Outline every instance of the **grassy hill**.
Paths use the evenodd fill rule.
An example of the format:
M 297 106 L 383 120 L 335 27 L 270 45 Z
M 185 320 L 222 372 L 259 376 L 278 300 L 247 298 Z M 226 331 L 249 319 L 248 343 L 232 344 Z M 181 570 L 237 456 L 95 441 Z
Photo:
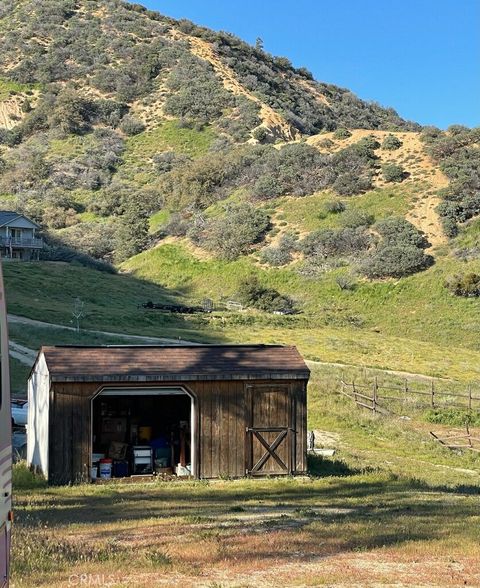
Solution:
M 0 207 L 24 212 L 42 224 L 48 245 L 41 264 L 5 265 L 10 312 L 70 326 L 73 300 L 79 296 L 87 307 L 84 328 L 208 341 L 257 341 L 295 343 L 308 358 L 466 379 L 477 377 L 478 329 L 478 198 L 475 171 L 478 158 L 478 131 L 456 126 L 443 133 L 402 120 L 393 110 L 360 100 L 347 90 L 313 80 L 310 73 L 224 32 L 218 33 L 185 21 L 177 21 L 123 1 L 55 0 L 39 3 L 26 0 L 5 3 L 0 10 L 0 38 L 4 49 L 0 58 Z M 168 315 L 141 308 L 146 301 L 198 304 L 207 296 L 217 305 L 213 314 Z M 243 312 L 224 311 L 225 301 L 242 299 L 240 292 L 254 275 L 270 302 L 250 299 Z M 35 347 L 43 337 L 53 341 L 53 332 L 30 330 L 27 338 L 12 326 L 12 338 Z M 282 304 L 295 307 L 295 314 L 284 316 L 271 313 Z M 87 341 L 94 335 L 82 334 L 78 340 Z

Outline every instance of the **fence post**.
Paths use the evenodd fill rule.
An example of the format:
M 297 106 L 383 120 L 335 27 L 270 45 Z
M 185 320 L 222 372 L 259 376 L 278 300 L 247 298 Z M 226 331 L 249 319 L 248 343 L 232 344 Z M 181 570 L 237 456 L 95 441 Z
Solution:
M 435 391 L 434 386 L 434 382 L 432 379 L 431 386 L 431 404 L 432 408 L 435 408 L 435 402 L 434 397 Z
M 405 377 L 404 383 L 404 387 L 405 395 L 408 395 L 408 381 Z
M 472 388 L 470 383 L 468 386 L 468 406 L 470 412 L 472 409 Z
M 352 379 L 352 391 L 354 398 L 355 404 L 357 401 L 356 390 L 355 385 L 355 381 L 356 380 Z
M 376 413 L 377 409 L 377 399 L 378 387 L 378 383 L 377 376 L 375 376 L 373 390 L 373 410 L 374 414 Z

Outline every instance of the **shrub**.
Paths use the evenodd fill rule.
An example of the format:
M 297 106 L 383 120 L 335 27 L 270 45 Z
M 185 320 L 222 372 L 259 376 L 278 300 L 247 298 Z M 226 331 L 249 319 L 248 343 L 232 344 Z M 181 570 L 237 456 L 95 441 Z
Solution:
M 167 86 L 173 91 L 165 102 L 164 109 L 165 113 L 188 120 L 198 121 L 203 124 L 213 121 L 221 117 L 223 109 L 230 103 L 231 97 L 223 87 L 213 70 L 212 66 L 204 61 L 192 56 L 183 58 L 171 73 L 167 81 Z
M 333 134 L 334 139 L 342 140 L 346 139 L 352 136 L 352 134 L 348 129 L 344 128 L 338 128 Z
M 341 218 L 341 222 L 344 227 L 354 229 L 362 227 L 367 227 L 373 224 L 375 220 L 374 216 L 370 213 L 359 209 L 352 208 L 347 210 L 343 213 Z
M 373 151 L 377 149 L 381 146 L 378 140 L 373 135 L 369 135 L 365 137 L 364 137 L 357 142 L 357 147 L 361 149 L 371 150 Z
M 173 169 L 187 162 L 191 161 L 189 157 L 185 155 L 177 153 L 173 151 L 166 151 L 161 153 L 155 154 L 152 159 L 154 163 L 156 172 L 160 174 L 168 173 Z
M 372 181 L 371 176 L 365 175 L 358 175 L 354 173 L 344 173 L 337 178 L 333 184 L 333 190 L 342 196 L 348 196 L 365 192 L 372 188 Z
M 124 214 L 120 217 L 115 236 L 115 250 L 114 255 L 117 262 L 123 261 L 139 253 L 146 248 L 149 238 L 149 220 L 148 215 L 136 201 L 130 201 L 126 207 Z
M 145 126 L 143 122 L 131 116 L 125 116 L 122 120 L 120 124 L 120 130 L 129 136 L 133 136 L 141 133 L 145 130 Z
M 48 261 L 58 261 L 70 263 L 78 263 L 83 266 L 109 273 L 115 273 L 114 267 L 103 261 L 94 258 L 84 253 L 79 252 L 72 248 L 62 243 L 59 239 L 55 239 L 50 235 L 47 240 L 47 243 L 40 253 L 40 259 Z
M 383 177 L 386 182 L 393 183 L 399 183 L 403 181 L 407 176 L 407 175 L 404 169 L 401 165 L 391 163 L 387 163 L 382 166 L 382 171 Z
M 49 119 L 49 124 L 50 128 L 57 128 L 66 134 L 72 133 L 77 134 L 83 133 L 90 127 L 91 102 L 81 97 L 72 90 L 67 89 L 61 92 L 56 99 L 54 109 L 50 114 Z
M 334 142 L 331 139 L 327 138 L 322 140 L 317 143 L 317 146 L 321 148 L 328 149 L 332 148 L 334 146 Z
M 389 151 L 393 151 L 399 149 L 403 144 L 403 142 L 397 137 L 394 135 L 390 134 L 386 136 L 385 137 L 381 145 L 382 149 Z
M 458 234 L 458 225 L 457 223 L 454 219 L 450 218 L 446 218 L 444 217 L 440 220 L 442 220 L 442 225 L 445 233 L 447 237 L 452 238 L 456 237 Z
M 336 283 L 340 289 L 340 290 L 351 291 L 355 290 L 356 286 L 356 283 L 352 276 L 347 274 L 342 274 L 336 277 Z
M 451 292 L 457 296 L 468 297 L 480 297 L 480 275 L 472 272 L 462 275 L 456 275 L 448 279 L 445 283 L 445 285 Z
M 253 196 L 261 200 L 266 200 L 274 198 L 281 194 L 281 189 L 276 179 L 273 175 L 266 175 L 259 178 L 255 183 L 253 187 L 252 192 Z
M 389 218 L 378 222 L 375 226 L 375 228 L 382 238 L 382 245 L 412 246 L 422 249 L 428 248 L 430 245 L 424 233 L 418 229 L 412 224 L 399 216 L 398 218 Z
M 362 263 L 361 270 L 367 277 L 372 278 L 397 277 L 397 278 L 407 276 L 427 268 L 433 264 L 433 258 L 422 251 L 424 250 L 411 246 L 404 246 L 394 245 L 390 246 L 381 247 L 373 254 Z
M 64 244 L 74 249 L 80 250 L 82 252 L 97 259 L 110 260 L 114 247 L 115 228 L 113 223 L 105 222 L 100 223 L 96 222 L 90 223 L 84 222 L 71 227 L 66 231 L 62 232 L 62 240 Z
M 294 307 L 293 302 L 289 297 L 282 295 L 274 289 L 265 287 L 261 285 L 257 277 L 253 276 L 241 282 L 238 291 L 238 297 L 240 302 L 246 306 L 269 312 L 292 312 Z
M 247 253 L 253 244 L 261 240 L 269 226 L 270 220 L 268 216 L 263 210 L 259 209 L 248 203 L 227 205 L 224 215 L 208 222 L 204 232 L 203 245 L 225 259 L 230 260 L 236 259 L 239 255 Z
M 182 215 L 178 213 L 171 214 L 168 222 L 162 230 L 168 235 L 174 236 L 178 237 L 185 236 L 191 227 L 191 226 L 187 218 L 182 217 Z
M 260 143 L 264 143 L 269 137 L 269 132 L 267 128 L 260 126 L 254 130 L 252 134 L 253 138 L 259 142 Z
M 344 203 L 338 200 L 332 200 L 334 201 L 329 201 L 325 202 L 324 207 L 325 212 L 328 213 L 333 214 L 337 214 L 341 213 L 345 211 L 346 207 Z
M 355 255 L 368 249 L 371 243 L 371 237 L 362 227 L 354 229 L 348 228 L 339 230 L 325 229 L 321 229 L 313 232 L 308 235 L 300 242 L 299 247 L 302 252 L 308 257 L 327 257 L 343 255 Z
M 262 262 L 274 267 L 284 266 L 292 261 L 292 257 L 291 252 L 287 250 L 280 247 L 267 247 L 262 250 L 260 256 Z
M 288 233 L 281 237 L 277 247 L 272 247 L 264 248 L 261 253 L 261 259 L 263 262 L 275 267 L 281 266 L 291 262 L 292 258 L 291 252 L 296 249 L 297 243 L 297 238 Z

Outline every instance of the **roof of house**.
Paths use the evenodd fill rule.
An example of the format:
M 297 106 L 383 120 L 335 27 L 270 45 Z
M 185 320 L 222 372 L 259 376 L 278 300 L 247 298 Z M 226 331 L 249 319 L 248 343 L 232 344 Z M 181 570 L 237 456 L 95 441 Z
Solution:
M 39 225 L 24 215 L 20 213 L 12 211 L 0 211 L 0 227 L 7 225 L 15 220 L 19 218 L 24 218 L 38 228 Z
M 181 346 L 105 346 L 97 347 L 63 346 L 42 347 L 39 354 L 44 356 L 51 380 L 67 382 L 95 381 L 168 381 L 250 379 L 308 379 L 310 371 L 295 346 L 260 345 L 183 345 Z

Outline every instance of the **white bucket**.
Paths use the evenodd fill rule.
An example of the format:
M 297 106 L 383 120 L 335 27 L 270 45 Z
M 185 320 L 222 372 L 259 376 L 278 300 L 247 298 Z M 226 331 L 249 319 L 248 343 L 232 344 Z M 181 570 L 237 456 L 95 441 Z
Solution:
M 110 479 L 112 476 L 112 463 L 111 461 L 107 462 L 100 461 L 99 468 L 100 474 L 100 478 L 103 479 Z
M 98 467 L 96 466 L 92 466 L 90 472 L 90 476 L 92 481 L 94 481 L 97 479 L 98 475 Z

